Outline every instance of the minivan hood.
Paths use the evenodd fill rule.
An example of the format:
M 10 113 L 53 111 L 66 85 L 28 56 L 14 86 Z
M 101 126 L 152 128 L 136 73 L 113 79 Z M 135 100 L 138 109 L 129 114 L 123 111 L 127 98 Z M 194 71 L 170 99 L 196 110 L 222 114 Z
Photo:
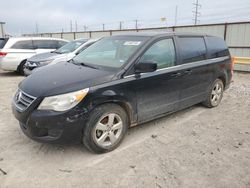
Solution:
M 111 80 L 114 76 L 114 72 L 112 72 L 91 68 L 80 65 L 78 65 L 71 63 L 66 62 L 64 63 L 59 63 L 51 66 L 47 66 L 40 68 L 21 82 L 19 88 L 26 93 L 35 97 L 43 97 L 56 95 L 70 92 L 79 90 L 107 82 Z
M 37 62 L 39 62 L 53 60 L 57 58 L 60 58 L 65 56 L 66 58 L 67 54 L 60 54 L 51 52 L 47 52 L 45 53 L 41 53 L 34 56 L 33 56 L 26 61 Z

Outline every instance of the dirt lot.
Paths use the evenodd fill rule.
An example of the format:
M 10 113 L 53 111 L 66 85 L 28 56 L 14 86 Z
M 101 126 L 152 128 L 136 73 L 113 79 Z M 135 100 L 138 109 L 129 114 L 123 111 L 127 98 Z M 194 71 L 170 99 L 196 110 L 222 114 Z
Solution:
M 101 155 L 92 154 L 80 145 L 68 146 L 60 146 L 41 144 L 28 139 L 21 131 L 17 122 L 12 115 L 10 107 L 11 99 L 17 87 L 18 82 L 24 78 L 12 73 L 0 73 L 0 187 L 16 187 L 20 188 L 33 187 L 137 187 L 230 187 L 250 187 L 250 74 L 234 74 L 234 82 L 226 93 L 220 106 L 213 109 L 208 109 L 199 105 L 143 125 L 131 129 L 120 147 L 113 152 Z

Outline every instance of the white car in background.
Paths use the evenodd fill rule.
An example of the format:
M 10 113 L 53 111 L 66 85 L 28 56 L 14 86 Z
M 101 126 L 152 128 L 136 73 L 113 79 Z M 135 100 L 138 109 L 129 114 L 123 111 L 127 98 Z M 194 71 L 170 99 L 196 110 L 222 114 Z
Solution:
M 34 56 L 28 59 L 27 59 L 24 70 L 24 74 L 27 76 L 31 74 L 39 68 L 49 65 L 52 65 L 61 62 L 69 61 L 70 60 L 77 55 L 100 39 L 77 39 L 75 40 L 70 42 L 58 49 L 54 51 L 50 52 L 42 53 Z
M 0 67 L 2 70 L 9 71 L 16 71 L 20 73 L 20 74 L 24 74 L 24 66 L 26 62 L 27 59 L 37 54 L 45 52 L 49 52 L 57 49 L 65 45 L 68 41 L 63 39 L 52 38 L 36 37 L 12 37 L 14 38 L 10 38 L 0 39 L 1 43 L 0 50 Z

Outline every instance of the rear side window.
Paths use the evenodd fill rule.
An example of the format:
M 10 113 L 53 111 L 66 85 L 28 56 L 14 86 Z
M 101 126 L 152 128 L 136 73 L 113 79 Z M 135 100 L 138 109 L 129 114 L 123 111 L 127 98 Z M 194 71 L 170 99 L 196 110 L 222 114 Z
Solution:
M 0 38 L 0 49 L 2 49 L 5 45 L 7 43 L 8 39 Z
M 220 38 L 216 37 L 207 37 L 206 39 L 209 57 L 212 58 L 216 58 L 220 57 L 227 56 L 229 55 L 229 51 L 227 46 L 224 40 Z
M 172 39 L 164 39 L 162 40 L 157 42 L 152 45 L 144 54 L 141 59 L 141 63 L 143 61 L 153 61 L 157 63 L 157 69 L 159 69 L 174 66 L 175 64 L 176 59 L 175 50 L 174 44 Z
M 205 60 L 206 58 L 206 48 L 205 44 L 204 39 L 203 37 L 179 37 L 180 54 L 182 59 L 182 63 L 189 63 L 197 61 Z
M 33 40 L 26 40 L 24 41 L 19 41 L 14 44 L 11 48 L 14 49 L 34 49 L 34 47 L 32 41 Z
M 34 45 L 36 49 L 56 49 L 58 48 L 58 44 L 57 42 L 59 41 L 49 40 L 33 40 Z

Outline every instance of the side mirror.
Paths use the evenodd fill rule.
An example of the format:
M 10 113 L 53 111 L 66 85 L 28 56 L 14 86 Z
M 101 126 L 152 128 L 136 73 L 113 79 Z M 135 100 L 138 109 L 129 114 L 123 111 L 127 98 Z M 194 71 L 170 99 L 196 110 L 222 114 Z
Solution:
M 153 61 L 142 61 L 144 62 L 139 62 L 139 63 L 135 65 L 135 73 L 139 74 L 140 73 L 153 72 L 157 70 L 157 64 Z

